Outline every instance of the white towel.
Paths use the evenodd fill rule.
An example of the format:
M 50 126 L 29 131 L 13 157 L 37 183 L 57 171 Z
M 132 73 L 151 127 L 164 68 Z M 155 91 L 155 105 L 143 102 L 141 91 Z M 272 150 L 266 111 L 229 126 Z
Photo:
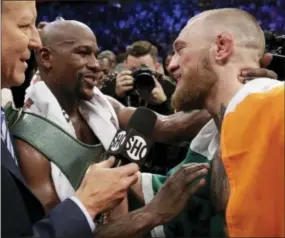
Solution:
M 107 150 L 119 126 L 118 120 L 115 112 L 111 104 L 98 88 L 94 87 L 94 97 L 89 101 L 80 100 L 79 106 L 79 110 L 81 114 L 100 141 L 106 150 Z M 45 83 L 39 78 L 39 74 L 36 74 L 26 92 L 25 99 L 25 106 L 24 110 L 39 115 L 52 121 L 63 128 L 67 132 L 76 137 L 72 123 L 67 121 L 64 115 L 63 111 L 55 97 Z M 52 177 L 58 197 L 61 201 L 74 194 L 74 190 L 66 177 L 55 164 L 51 163 L 51 169 Z
M 6 88 L 2 88 L 4 89 L 1 89 L 1 106 L 4 107 L 8 102 L 12 102 L 13 107 L 14 105 L 13 97 L 12 94 L 11 89 Z

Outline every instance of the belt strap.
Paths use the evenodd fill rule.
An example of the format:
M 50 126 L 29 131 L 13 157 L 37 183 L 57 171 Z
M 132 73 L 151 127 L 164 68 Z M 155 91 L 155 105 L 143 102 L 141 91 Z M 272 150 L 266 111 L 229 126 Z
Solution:
M 29 144 L 44 155 L 50 161 L 57 165 L 66 176 L 75 190 L 78 188 L 88 168 L 91 164 L 100 162 L 104 153 L 104 148 L 101 144 L 93 145 L 89 145 L 81 142 L 69 134 L 60 127 L 51 121 L 47 119 L 32 113 L 16 110 L 12 106 L 12 104 L 7 104 L 4 109 L 7 118 L 8 126 L 11 132 L 11 135 L 16 138 L 24 141 Z

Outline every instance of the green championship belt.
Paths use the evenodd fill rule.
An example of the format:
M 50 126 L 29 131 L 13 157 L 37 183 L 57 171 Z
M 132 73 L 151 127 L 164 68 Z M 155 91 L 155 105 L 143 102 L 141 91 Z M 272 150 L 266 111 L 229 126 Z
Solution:
M 60 127 L 51 121 L 35 114 L 13 109 L 12 104 L 9 103 L 4 107 L 7 120 L 8 126 L 13 137 L 24 141 L 40 152 L 50 161 L 57 165 L 59 168 L 65 175 L 75 190 L 78 188 L 88 168 L 91 164 L 100 162 L 105 150 L 101 144 L 93 145 L 88 145 L 81 142 L 69 134 Z

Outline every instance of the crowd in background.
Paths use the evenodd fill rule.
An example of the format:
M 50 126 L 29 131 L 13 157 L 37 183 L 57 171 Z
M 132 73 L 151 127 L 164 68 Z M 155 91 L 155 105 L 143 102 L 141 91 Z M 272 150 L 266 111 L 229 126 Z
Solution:
M 96 1 L 84 2 L 79 1 L 67 2 L 42 3 L 38 5 L 39 12 L 38 21 L 51 21 L 59 16 L 69 20 L 74 19 L 85 23 L 90 26 L 97 36 L 101 49 L 109 49 L 117 53 L 124 51 L 126 46 L 137 40 L 147 40 L 157 46 L 161 56 L 170 48 L 173 41 L 188 19 L 204 10 L 207 8 L 238 7 L 249 12 L 256 17 L 264 30 L 271 30 L 280 34 L 284 34 L 285 30 L 285 0 L 261 0 L 257 1 L 241 0 L 207 1 L 195 0 L 191 1 L 185 0 L 156 0 L 152 1 L 140 0 L 138 1 L 109 1 L 109 4 L 100 3 Z M 211 2 L 211 4 L 206 4 L 206 2 Z

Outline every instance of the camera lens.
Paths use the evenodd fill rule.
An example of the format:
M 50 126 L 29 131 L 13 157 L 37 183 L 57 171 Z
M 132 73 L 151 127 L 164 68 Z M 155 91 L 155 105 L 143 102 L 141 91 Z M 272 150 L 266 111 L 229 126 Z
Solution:
M 154 73 L 149 69 L 145 67 L 140 67 L 135 71 L 133 72 L 134 82 L 135 89 L 139 89 L 138 90 L 142 89 L 146 89 L 152 91 L 152 90 L 155 86 L 154 78 Z

